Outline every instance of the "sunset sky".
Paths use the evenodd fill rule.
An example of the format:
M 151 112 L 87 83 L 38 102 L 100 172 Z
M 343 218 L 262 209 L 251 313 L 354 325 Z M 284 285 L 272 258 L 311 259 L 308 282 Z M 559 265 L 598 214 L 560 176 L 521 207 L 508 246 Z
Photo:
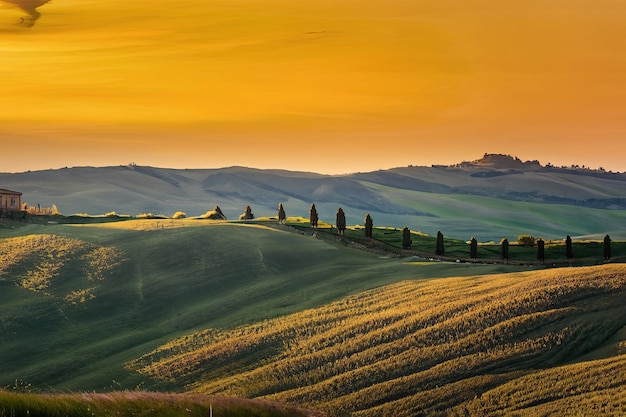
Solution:
M 557 165 L 581 164 L 626 172 L 626 1 L 606 0 L 220 0 L 132 1 L 110 0 L 55 0 L 39 8 L 42 16 L 31 29 L 16 24 L 25 13 L 0 1 L 0 103 L 1 173 L 72 166 L 137 164 L 181 168 L 214 168 L 234 165 L 334 173 L 354 172 L 409 165 L 449 164 L 481 157 L 483 153 L 504 153 Z

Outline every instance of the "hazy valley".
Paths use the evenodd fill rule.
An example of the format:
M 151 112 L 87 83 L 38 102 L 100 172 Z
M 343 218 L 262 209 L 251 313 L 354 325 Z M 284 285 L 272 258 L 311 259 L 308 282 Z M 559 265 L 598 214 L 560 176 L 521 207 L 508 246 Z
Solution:
M 23 192 L 23 200 L 32 205 L 56 205 L 64 215 L 83 213 L 94 215 L 114 212 L 133 216 L 144 213 L 170 215 L 181 210 L 189 216 L 198 216 L 218 205 L 229 219 L 236 219 L 249 204 L 256 216 L 274 216 L 281 201 L 289 216 L 307 216 L 310 204 L 315 203 L 322 220 L 333 222 L 338 207 L 344 207 L 349 225 L 362 224 L 365 214 L 369 212 L 377 225 L 407 227 L 432 235 L 441 230 L 445 234 L 460 239 L 499 240 L 502 236 L 513 240 L 520 234 L 526 233 L 547 238 L 609 233 L 625 236 L 626 174 L 605 172 L 574 167 L 566 168 L 546 167 L 534 162 L 524 162 L 504 155 L 486 155 L 482 159 L 453 166 L 409 167 L 380 171 L 333 176 L 310 173 L 237 167 L 201 170 L 178 170 L 130 165 L 104 168 L 83 167 L 0 175 L 0 185 Z

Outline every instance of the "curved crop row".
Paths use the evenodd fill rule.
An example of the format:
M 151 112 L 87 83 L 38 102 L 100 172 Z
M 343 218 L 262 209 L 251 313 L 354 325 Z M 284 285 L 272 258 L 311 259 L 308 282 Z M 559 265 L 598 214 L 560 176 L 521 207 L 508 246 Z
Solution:
M 574 268 L 493 276 L 403 282 L 358 294 L 320 308 L 229 330 L 211 330 L 180 338 L 144 356 L 128 366 L 151 378 L 185 385 L 191 390 L 204 393 L 269 398 L 323 409 L 331 415 L 391 407 L 403 415 L 416 415 L 429 408 L 422 404 L 437 404 L 437 398 L 449 408 L 479 394 L 496 381 L 498 385 L 537 368 L 558 365 L 600 345 L 626 324 L 623 294 L 626 289 L 626 266 L 607 265 L 602 267 Z M 452 398 L 438 388 L 449 385 L 460 390 L 462 380 L 472 380 L 462 395 Z

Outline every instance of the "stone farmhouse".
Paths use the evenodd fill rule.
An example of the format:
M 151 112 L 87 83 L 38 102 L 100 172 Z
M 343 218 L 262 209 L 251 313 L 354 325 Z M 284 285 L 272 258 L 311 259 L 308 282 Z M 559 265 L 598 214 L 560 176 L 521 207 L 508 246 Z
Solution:
M 0 212 L 15 211 L 21 211 L 21 199 L 22 193 L 5 189 L 0 188 Z

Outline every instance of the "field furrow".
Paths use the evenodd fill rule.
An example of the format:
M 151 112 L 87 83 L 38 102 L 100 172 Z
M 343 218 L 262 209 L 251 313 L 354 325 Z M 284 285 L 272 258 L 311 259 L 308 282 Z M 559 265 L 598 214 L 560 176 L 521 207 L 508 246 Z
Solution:
M 146 355 L 133 365 L 144 375 L 187 385 L 192 391 L 248 397 L 260 397 L 322 409 L 332 416 L 376 410 L 397 410 L 399 415 L 413 415 L 458 406 L 490 388 L 500 386 L 543 367 L 552 367 L 601 345 L 626 324 L 625 308 L 619 298 L 626 288 L 626 269 L 619 264 L 593 268 L 574 268 L 502 275 L 422 281 L 406 281 L 355 295 L 316 309 L 229 330 L 212 330 L 187 336 L 167 345 Z M 439 388 L 448 386 L 463 392 L 453 397 Z M 464 386 L 461 381 L 473 381 Z

